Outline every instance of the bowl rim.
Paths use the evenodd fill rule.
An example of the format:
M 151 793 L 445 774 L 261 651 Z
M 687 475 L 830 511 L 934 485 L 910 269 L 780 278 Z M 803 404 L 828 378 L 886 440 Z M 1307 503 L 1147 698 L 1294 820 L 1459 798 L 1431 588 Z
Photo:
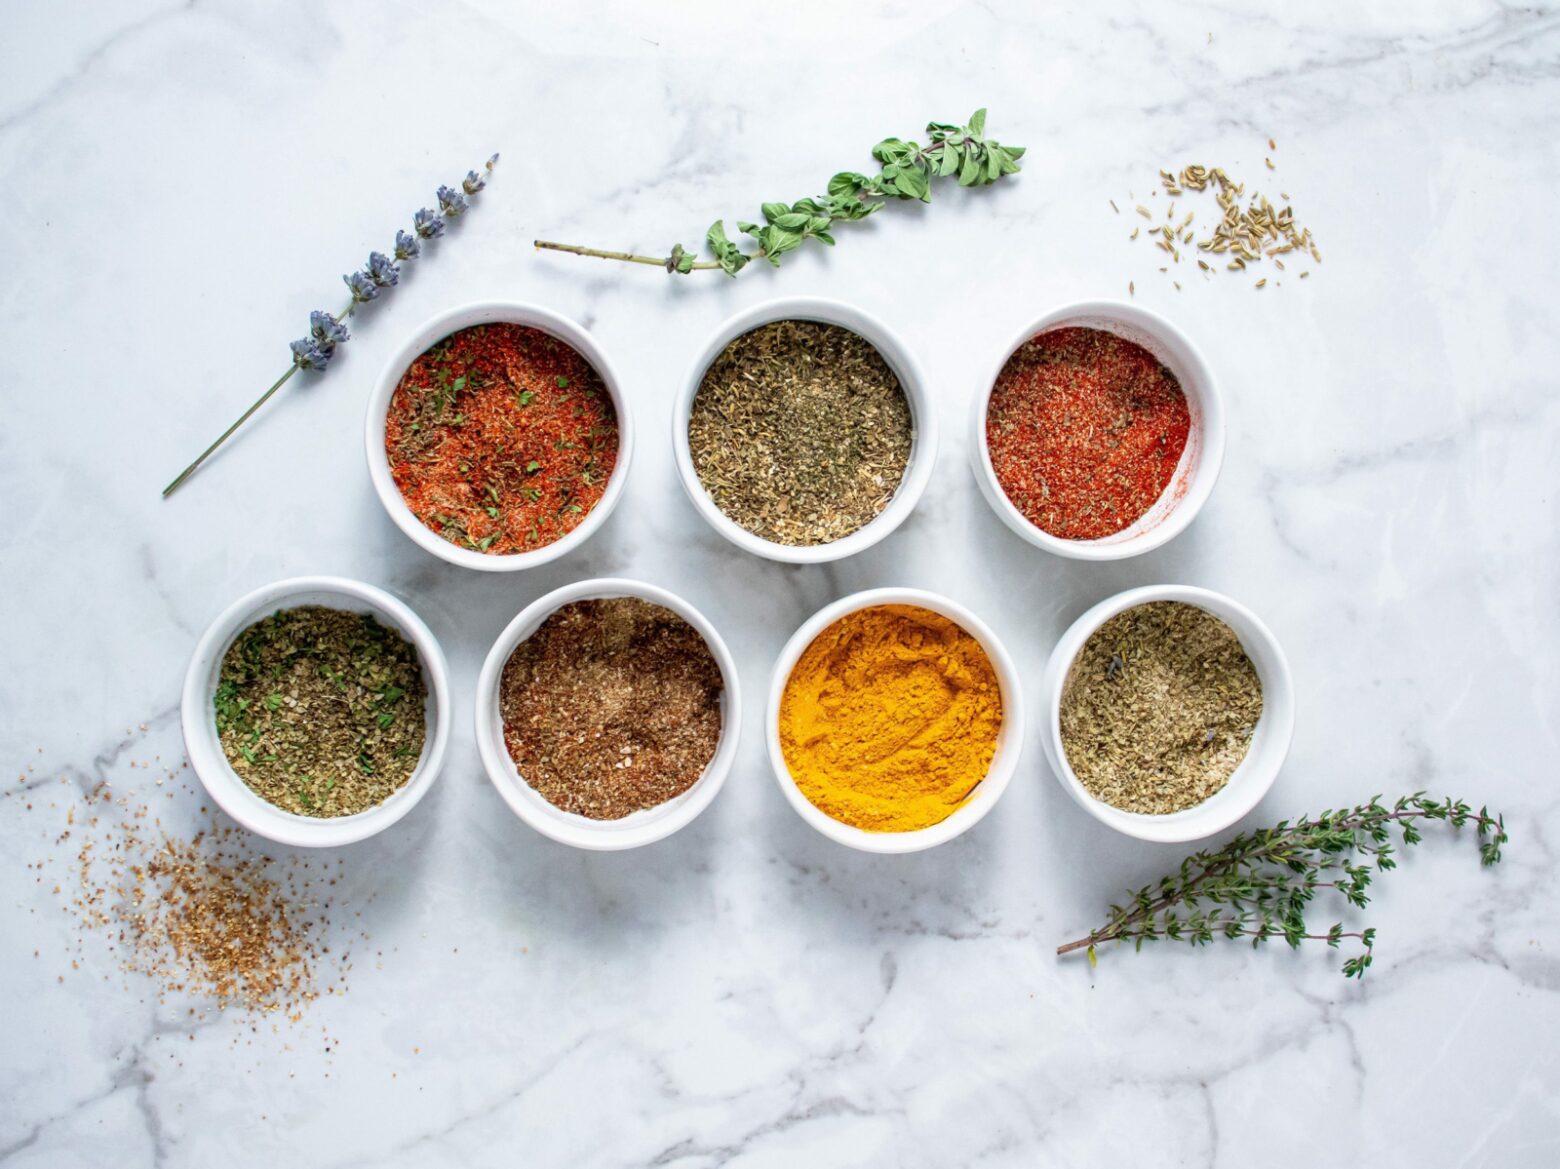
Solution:
M 1103 299 L 1065 303 L 1047 312 L 1022 329 L 1004 349 L 975 396 L 971 415 L 970 458 L 982 496 L 1006 526 L 1032 545 L 1067 558 L 1090 561 L 1112 561 L 1144 554 L 1167 543 L 1192 523 L 1212 493 L 1222 467 L 1226 438 L 1225 409 L 1217 381 L 1201 350 L 1184 331 L 1159 314 L 1132 303 Z M 1091 318 L 1101 325 L 1120 324 L 1157 342 L 1162 349 L 1183 348 L 1187 358 L 1174 370 L 1191 405 L 1202 414 L 1197 426 L 1196 462 L 1187 475 L 1185 492 L 1157 523 L 1125 539 L 1118 533 L 1095 540 L 1071 540 L 1045 532 L 1023 515 L 1008 497 L 996 476 L 986 439 L 986 418 L 997 378 L 1019 348 L 1034 337 L 1074 318 Z
M 221 611 L 200 636 L 186 671 L 180 706 L 182 731 L 190 764 L 207 793 L 228 816 L 250 831 L 278 843 L 300 847 L 333 847 L 357 842 L 383 831 L 403 818 L 425 796 L 442 769 L 450 738 L 451 704 L 447 663 L 441 646 L 429 627 L 407 604 L 381 588 L 352 578 L 324 575 L 285 578 L 246 593 Z M 240 632 L 273 610 L 289 608 L 288 600 L 319 593 L 364 605 L 415 645 L 424 672 L 433 726 L 413 777 L 382 803 L 348 817 L 308 818 L 274 806 L 249 788 L 230 766 L 219 742 L 211 709 L 215 678 L 223 656 Z
M 447 562 L 478 571 L 499 572 L 518 571 L 546 564 L 579 547 L 604 525 L 624 493 L 632 457 L 635 434 L 631 408 L 614 363 L 592 334 L 576 321 L 541 305 L 517 300 L 491 299 L 468 302 L 438 312 L 410 331 L 385 362 L 374 384 L 365 413 L 364 441 L 369 477 L 382 506 L 396 526 L 418 546 Z M 550 544 L 524 553 L 490 554 L 458 547 L 429 530 L 411 511 L 394 482 L 384 447 L 390 399 L 410 363 L 431 345 L 461 329 L 487 323 L 514 323 L 542 330 L 571 346 L 597 371 L 612 401 L 618 418 L 618 457 L 601 499 L 574 530 Z
M 716 532 L 746 552 L 778 562 L 798 564 L 828 563 L 863 551 L 890 535 L 913 512 L 932 477 L 940 438 L 938 415 L 922 365 L 898 333 L 871 312 L 837 299 L 811 296 L 786 296 L 765 300 L 725 319 L 708 336 L 690 366 L 675 401 L 671 419 L 674 460 L 683 489 L 695 509 Z M 885 510 L 851 534 L 826 544 L 799 546 L 782 544 L 747 531 L 723 513 L 705 490 L 694 468 L 687 431 L 695 396 L 711 363 L 733 340 L 762 325 L 785 319 L 810 320 L 844 327 L 868 340 L 895 372 L 912 413 L 913 445 L 903 478 Z
M 571 583 L 550 591 L 523 608 L 498 635 L 483 661 L 475 692 L 474 717 L 477 747 L 485 773 L 509 808 L 530 827 L 550 839 L 584 850 L 609 851 L 637 848 L 667 838 L 694 821 L 717 797 L 734 763 L 740 740 L 741 716 L 740 682 L 736 662 L 723 638 L 700 610 L 672 591 L 640 580 L 622 577 L 597 577 Z M 530 786 L 519 773 L 504 744 L 497 694 L 503 669 L 514 649 L 559 608 L 577 600 L 635 596 L 672 610 L 700 633 L 721 671 L 723 683 L 721 734 L 716 750 L 701 776 L 686 791 L 661 805 L 614 821 L 596 821 L 554 807 Z
M 779 654 L 771 674 L 766 711 L 766 744 L 773 775 L 789 805 L 807 824 L 829 839 L 860 851 L 881 854 L 903 854 L 931 848 L 954 839 L 978 824 L 1004 795 L 1015 773 L 1024 747 L 1026 718 L 1020 673 L 1003 643 L 989 626 L 965 606 L 943 595 L 921 589 L 889 586 L 863 590 L 838 599 L 817 611 L 795 631 Z M 785 761 L 779 735 L 780 706 L 785 687 L 800 656 L 824 630 L 847 614 L 868 608 L 895 604 L 927 609 L 956 623 L 980 643 L 996 673 L 1003 703 L 1003 719 L 996 750 L 987 773 L 971 795 L 947 818 L 924 828 L 902 832 L 870 832 L 835 819 L 814 805 L 796 784 Z
M 1248 814 L 1270 791 L 1286 759 L 1293 735 L 1295 716 L 1294 684 L 1286 655 L 1274 634 L 1253 612 L 1227 595 L 1197 586 L 1162 584 L 1125 589 L 1091 606 L 1072 623 L 1057 642 L 1047 662 L 1043 676 L 1044 726 L 1041 737 L 1045 756 L 1060 785 L 1095 819 L 1124 834 L 1141 840 L 1164 843 L 1186 843 L 1215 835 Z M 1258 723 L 1261 742 L 1255 741 L 1224 787 L 1203 802 L 1178 812 L 1163 815 L 1129 812 L 1091 796 L 1068 764 L 1061 738 L 1059 705 L 1068 670 L 1086 642 L 1107 620 L 1133 607 L 1156 601 L 1176 601 L 1198 606 L 1228 624 L 1240 639 L 1262 682 L 1264 707 Z

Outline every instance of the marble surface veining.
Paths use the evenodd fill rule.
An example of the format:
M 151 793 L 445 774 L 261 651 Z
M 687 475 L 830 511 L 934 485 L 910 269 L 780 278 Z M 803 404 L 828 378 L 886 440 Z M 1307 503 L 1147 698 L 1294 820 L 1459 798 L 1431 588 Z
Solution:
M 1560 184 L 1560 8 L 1466 0 L 1435 4 L 790 5 L 238 3 L 11 4 L 0 50 L 0 385 L 4 385 L 0 755 L 10 768 L 0 800 L 0 1166 L 736 1166 L 1180 1164 L 1553 1165 L 1560 1157 L 1557 741 L 1560 617 L 1555 193 Z M 1434 839 L 1377 888 L 1378 961 L 1362 984 L 1344 981 L 1326 950 L 1106 951 L 1097 970 L 1052 956 L 1127 887 L 1158 877 L 1181 853 L 1117 837 L 1081 813 L 1047 772 L 1033 728 L 1018 777 L 994 814 L 951 846 L 905 858 L 856 855 L 816 835 L 783 802 L 763 755 L 760 696 L 782 641 L 815 609 L 851 590 L 892 583 L 939 589 L 994 625 L 1031 679 L 1066 623 L 1112 591 L 1162 580 L 1219 588 L 1256 609 L 1288 647 L 1300 698 L 1295 746 L 1277 786 L 1245 824 L 1425 786 L 1502 809 L 1513 831 L 1505 865 L 1482 872 L 1468 844 Z M 73 971 L 71 919 L 40 873 L 64 807 L 98 779 L 141 795 L 182 753 L 174 706 L 193 639 L 229 600 L 271 579 L 314 571 L 356 575 L 404 594 L 444 641 L 454 676 L 458 729 L 443 779 L 398 828 L 343 852 L 342 904 L 372 940 L 344 995 L 273 1031 L 165 1005 L 98 947 Z M 480 771 L 469 728 L 473 682 L 485 648 L 520 607 L 560 583 L 610 572 L 665 584 L 701 606 L 732 644 L 748 698 L 739 763 L 716 804 L 677 838 L 628 855 L 587 855 L 545 841 L 509 814 Z M 413 327 L 443 307 L 488 296 L 539 301 L 588 325 L 624 372 L 642 432 L 626 500 L 595 540 L 557 563 L 517 577 L 466 573 L 419 552 L 383 515 L 362 467 L 362 406 L 380 363 Z M 828 568 L 785 568 L 740 554 L 704 526 L 678 490 L 666 438 L 671 398 L 706 335 L 736 310 L 785 293 L 832 295 L 882 316 L 919 352 L 941 407 L 945 444 L 926 499 L 903 529 L 865 554 Z M 1226 395 L 1231 430 L 1221 483 L 1193 528 L 1155 554 L 1110 566 L 1062 562 L 1020 543 L 985 508 L 966 467 L 966 409 L 996 353 L 1029 320 L 1066 301 L 1129 294 L 1202 345 Z M 727 281 L 533 253 L 534 236 L 653 251 L 819 187 L 879 139 L 982 106 L 993 136 L 1029 147 L 1021 179 L 839 229 L 839 241 Z M 1160 275 L 1155 251 L 1126 238 L 1162 167 L 1201 161 L 1288 193 L 1325 254 L 1308 281 Z M 346 272 L 446 183 L 496 149 L 505 157 L 479 208 L 364 317 L 328 375 L 288 390 L 183 492 L 164 503 L 157 490 L 280 369 L 309 309 L 334 307 Z M 200 799 L 180 789 L 160 813 L 173 830 L 194 830 Z

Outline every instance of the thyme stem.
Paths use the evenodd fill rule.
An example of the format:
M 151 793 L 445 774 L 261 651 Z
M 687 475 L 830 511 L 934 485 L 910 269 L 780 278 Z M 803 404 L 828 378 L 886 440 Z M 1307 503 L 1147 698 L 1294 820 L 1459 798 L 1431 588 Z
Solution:
M 1420 823 L 1442 821 L 1457 829 L 1473 826 L 1484 866 L 1498 864 L 1507 836 L 1502 817 L 1456 799 L 1434 800 L 1419 792 L 1398 799 L 1389 809 L 1376 798 L 1364 804 L 1239 835 L 1217 851 L 1201 851 L 1185 859 L 1178 872 L 1135 892 L 1126 906 L 1112 906 L 1104 926 L 1056 948 L 1059 956 L 1085 949 L 1093 963 L 1097 946 L 1107 942 L 1181 941 L 1197 946 L 1218 939 L 1250 938 L 1255 944 L 1278 937 L 1294 948 L 1311 939 L 1336 947 L 1346 938 L 1359 942 L 1362 951 L 1343 963 L 1344 975 L 1358 978 L 1371 963 L 1375 929 L 1344 931 L 1340 923 L 1321 935 L 1308 930 L 1304 913 L 1318 890 L 1333 890 L 1358 909 L 1366 906 L 1373 871 L 1384 872 L 1396 867 L 1390 829 L 1399 830 L 1404 847 L 1421 842 Z

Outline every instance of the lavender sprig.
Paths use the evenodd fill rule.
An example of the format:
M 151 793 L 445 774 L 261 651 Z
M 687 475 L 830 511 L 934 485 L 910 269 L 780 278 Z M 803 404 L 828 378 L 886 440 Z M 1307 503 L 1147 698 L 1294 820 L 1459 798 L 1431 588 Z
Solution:
M 338 347 L 351 338 L 345 322 L 361 306 L 400 282 L 400 265 L 421 255 L 423 242 L 443 236 L 447 220 L 465 213 L 469 208 L 468 197 L 482 191 L 500 156 L 496 153 L 484 164 L 483 171 L 469 171 L 459 191 L 443 185 L 435 192 L 440 211 L 423 208 L 414 213 L 412 234 L 398 229 L 392 256 L 373 251 L 363 268 L 342 276 L 352 298 L 340 313 L 334 315 L 316 310 L 310 314 L 310 335 L 291 342 L 292 364 L 232 425 L 161 492 L 165 498 L 178 488 L 291 377 L 301 370 L 323 372 Z

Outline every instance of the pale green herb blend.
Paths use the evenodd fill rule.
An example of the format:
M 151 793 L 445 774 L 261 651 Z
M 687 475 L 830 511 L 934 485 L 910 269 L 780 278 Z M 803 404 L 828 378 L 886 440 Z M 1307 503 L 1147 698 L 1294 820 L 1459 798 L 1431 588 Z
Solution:
M 381 803 L 411 779 L 425 741 L 425 683 L 414 646 L 370 615 L 318 606 L 281 610 L 242 631 L 224 655 L 214 702 L 216 724 L 224 752 L 239 777 L 262 798 L 288 812 L 322 818 L 356 814 Z
M 1060 704 L 1061 739 L 1069 765 L 1091 795 L 1127 812 L 1170 814 L 1199 804 L 1222 789 L 1245 757 L 1263 709 L 1263 693 L 1259 676 L 1234 631 L 1216 616 L 1188 603 L 1161 601 L 1139 605 L 1109 619 L 1089 639 L 1069 669 Z

